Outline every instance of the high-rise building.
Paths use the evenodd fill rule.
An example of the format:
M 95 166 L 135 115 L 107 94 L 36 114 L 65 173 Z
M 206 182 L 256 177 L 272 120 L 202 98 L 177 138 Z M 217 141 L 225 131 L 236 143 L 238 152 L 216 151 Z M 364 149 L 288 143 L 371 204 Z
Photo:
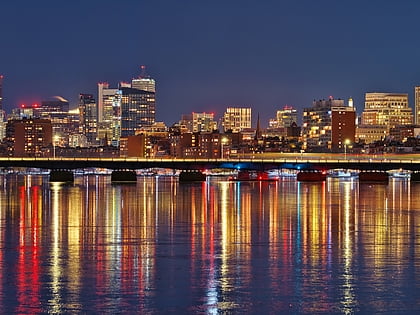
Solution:
M 68 112 L 69 110 L 69 101 L 60 96 L 54 96 L 42 102 L 41 101 L 41 106 L 38 110 L 38 112 L 41 117 L 49 114 L 53 112 Z
M 148 75 L 147 76 L 146 70 L 146 66 L 142 65 L 141 68 L 141 73 L 139 77 L 137 78 L 132 79 L 131 86 L 131 88 L 133 88 L 149 92 L 157 93 L 156 92 L 155 80 Z
M 418 125 L 420 124 L 420 86 L 416 86 L 415 89 L 415 112 L 414 114 L 415 124 Z
M 408 94 L 402 93 L 378 93 L 365 93 L 365 108 L 362 114 L 362 125 L 385 125 L 388 130 L 399 125 L 409 125 L 413 123 L 413 116 L 412 111 L 408 106 Z
M 131 87 L 137 89 L 150 92 L 156 92 L 155 84 L 155 80 L 151 78 L 145 77 L 146 78 L 141 77 L 139 78 L 132 79 Z
M 153 92 L 130 88 L 121 88 L 121 137 L 127 137 L 133 135 L 143 127 L 153 125 L 155 122 L 155 93 Z
M 97 129 L 97 104 L 95 99 L 92 94 L 79 94 L 79 113 L 80 117 L 79 122 L 79 126 L 80 132 L 86 136 L 89 145 L 96 145 Z
M 3 80 L 4 76 L 2 75 L 0 75 L 0 111 L 3 110 L 3 90 L 2 88 L 3 84 Z
M 214 119 L 214 113 L 208 113 L 202 112 L 198 113 L 193 111 L 192 116 L 192 124 L 193 132 L 211 132 L 215 130 L 217 130 L 217 123 Z
M 117 89 L 109 88 L 109 83 L 98 83 L 98 139 L 108 139 L 111 144 L 117 146 L 119 145 L 121 120 L 121 90 Z
M 332 150 L 336 152 L 343 152 L 347 145 L 354 144 L 355 140 L 356 126 L 356 112 L 354 107 L 350 105 L 351 101 L 349 100 L 349 106 L 337 107 L 331 107 L 331 142 Z
M 224 132 L 231 131 L 235 133 L 240 132 L 244 129 L 249 129 L 252 125 L 252 117 L 251 119 L 252 113 L 251 108 L 228 107 L 225 112 L 222 119 L 222 123 Z
M 289 127 L 294 123 L 298 124 L 297 123 L 297 110 L 292 107 L 293 106 L 287 106 L 287 105 L 283 107 L 283 109 L 277 111 L 276 116 L 277 123 L 277 127 L 285 127 L 285 128 Z
M 309 151 L 319 151 L 340 150 L 348 142 L 354 143 L 355 131 L 355 119 L 356 115 L 354 106 L 345 106 L 344 100 L 338 99 L 334 99 L 331 97 L 327 100 L 314 101 L 311 108 L 304 108 L 303 117 L 302 132 L 303 144 L 303 148 Z M 348 103 L 352 104 L 352 100 Z
M 5 121 L 6 115 L 5 111 L 3 109 L 3 75 L 0 75 L 0 141 L 4 141 L 3 140 L 6 134 L 6 125 Z
M 54 96 L 50 98 L 41 102 L 41 106 L 35 105 L 33 111 L 34 116 L 32 117 L 37 117 L 51 120 L 53 131 L 53 137 L 54 145 L 59 146 L 63 146 L 68 144 L 68 136 L 76 131 L 71 129 L 72 126 L 69 122 L 68 112 L 69 110 L 69 102 L 61 96 Z

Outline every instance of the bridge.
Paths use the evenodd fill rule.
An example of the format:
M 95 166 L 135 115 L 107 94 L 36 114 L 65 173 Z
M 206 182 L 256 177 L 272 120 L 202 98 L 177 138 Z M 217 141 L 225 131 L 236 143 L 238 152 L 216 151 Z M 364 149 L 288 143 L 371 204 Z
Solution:
M 49 158 L 7 157 L 0 157 L 0 168 L 11 168 L 15 167 L 30 168 L 37 168 L 55 170 L 66 170 L 90 168 L 104 168 L 112 170 L 134 170 L 139 169 L 162 168 L 185 170 L 200 170 L 220 168 L 230 169 L 257 170 L 284 169 L 307 170 L 324 170 L 341 168 L 345 169 L 366 170 L 383 170 L 402 169 L 414 171 L 420 171 L 420 155 L 410 154 L 412 155 L 385 155 L 375 156 L 371 155 L 347 156 L 340 154 L 300 154 L 296 155 L 290 154 L 273 154 L 269 156 L 260 156 L 241 158 L 215 159 L 185 158 L 83 158 L 77 157 L 73 158 L 63 157 Z

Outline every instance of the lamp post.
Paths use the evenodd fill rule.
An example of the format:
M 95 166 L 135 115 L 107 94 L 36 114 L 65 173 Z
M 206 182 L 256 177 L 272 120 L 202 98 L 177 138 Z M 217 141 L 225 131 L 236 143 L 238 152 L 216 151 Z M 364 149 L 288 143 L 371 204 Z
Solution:
M 228 140 L 226 137 L 222 137 L 224 138 L 221 138 L 221 159 L 223 159 L 224 155 L 223 153 L 224 147 L 223 148 L 224 144 L 227 144 Z
M 345 160 L 347 160 L 347 145 L 351 144 L 350 143 L 350 140 L 348 139 L 347 138 L 344 142 L 344 150 Z
M 57 136 L 59 135 L 55 135 L 53 138 L 53 157 L 55 160 L 56 156 L 56 142 L 57 142 L 59 137 Z

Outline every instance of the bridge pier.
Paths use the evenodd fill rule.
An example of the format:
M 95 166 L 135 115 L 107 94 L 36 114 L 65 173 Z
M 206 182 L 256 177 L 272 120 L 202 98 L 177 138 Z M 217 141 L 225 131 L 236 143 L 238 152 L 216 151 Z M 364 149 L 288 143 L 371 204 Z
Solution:
M 131 183 L 133 183 L 137 182 L 137 175 L 135 171 L 129 171 L 114 170 L 111 174 L 111 182 Z
M 369 182 L 384 183 L 388 183 L 389 179 L 389 175 L 387 172 L 383 171 L 363 171 L 359 173 L 359 182 Z
M 196 170 L 189 170 L 187 171 L 181 171 L 181 173 L 179 175 L 179 181 L 182 182 L 204 181 L 205 181 L 207 176 L 200 171 Z
M 51 170 L 49 176 L 49 181 L 52 182 L 74 182 L 74 175 L 72 171 L 64 170 Z
M 411 173 L 411 181 L 419 182 L 420 180 L 420 173 L 419 171 L 415 171 Z

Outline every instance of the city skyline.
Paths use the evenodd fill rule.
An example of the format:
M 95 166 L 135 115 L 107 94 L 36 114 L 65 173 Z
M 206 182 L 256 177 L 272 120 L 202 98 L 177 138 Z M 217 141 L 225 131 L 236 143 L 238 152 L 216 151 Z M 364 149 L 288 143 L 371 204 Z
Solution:
M 262 123 L 275 116 L 275 111 L 287 104 L 296 107 L 300 112 L 314 100 L 332 96 L 345 99 L 352 97 L 359 114 L 363 109 L 365 92 L 382 92 L 409 93 L 410 108 L 414 109 L 414 87 L 420 83 L 420 74 L 415 65 L 420 46 L 413 40 L 417 30 L 415 19 L 420 3 L 401 3 L 397 8 L 392 1 L 371 2 L 353 1 L 350 5 L 333 1 L 288 3 L 264 1 L 257 4 L 251 1 L 214 1 L 208 3 L 156 1 L 152 3 L 125 1 L 116 4 L 112 1 L 76 2 L 61 4 L 46 0 L 43 7 L 28 1 L 1 4 L 2 11 L 8 13 L 2 20 L 2 32 L 3 48 L 0 52 L 0 74 L 5 76 L 3 84 L 3 105 L 7 111 L 23 102 L 40 101 L 54 95 L 60 95 L 70 100 L 72 107 L 76 106 L 79 93 L 96 93 L 96 82 L 108 82 L 115 87 L 119 81 L 129 80 L 140 75 L 140 65 L 145 64 L 148 72 L 157 82 L 156 120 L 172 124 L 183 114 L 195 111 L 214 112 L 219 118 L 226 107 L 234 106 L 258 108 Z

